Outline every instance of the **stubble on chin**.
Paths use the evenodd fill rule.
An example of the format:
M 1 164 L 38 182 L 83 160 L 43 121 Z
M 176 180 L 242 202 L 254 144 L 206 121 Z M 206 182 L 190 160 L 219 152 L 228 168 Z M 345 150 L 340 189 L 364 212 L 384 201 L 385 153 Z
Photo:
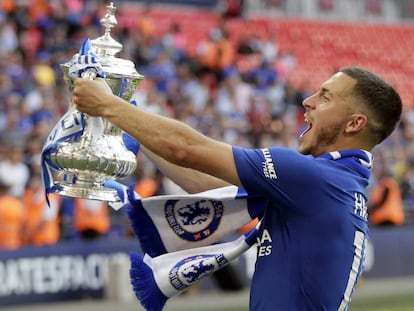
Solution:
M 316 142 L 314 148 L 314 152 L 311 153 L 315 156 L 318 156 L 323 154 L 327 152 L 326 150 L 327 150 L 331 149 L 328 147 L 335 145 L 340 135 L 342 127 L 338 125 L 338 126 L 322 129 L 318 135 L 317 136 Z
M 298 148 L 297 147 L 298 152 L 304 155 L 309 155 L 310 153 L 310 148 L 307 148 L 304 142 L 300 142 Z

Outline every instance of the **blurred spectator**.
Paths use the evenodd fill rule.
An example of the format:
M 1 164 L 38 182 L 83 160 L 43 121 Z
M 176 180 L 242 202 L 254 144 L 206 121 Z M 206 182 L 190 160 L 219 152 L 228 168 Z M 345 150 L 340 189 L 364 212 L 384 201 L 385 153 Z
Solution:
M 233 66 L 233 65 L 235 61 L 235 48 L 231 40 L 230 39 L 230 35 L 228 31 L 228 30 L 223 27 L 220 31 L 221 31 L 221 36 L 219 40 L 218 41 L 218 60 L 217 69 L 219 70 L 220 76 L 219 76 L 221 79 L 222 72 Z
M 286 94 L 285 87 L 281 80 L 275 77 L 266 89 L 265 93 L 265 97 L 267 101 L 271 108 L 271 112 L 272 118 L 283 119 L 288 108 L 287 104 L 284 100 Z
M 146 78 L 151 79 L 155 84 L 157 92 L 158 91 L 165 94 L 169 89 L 171 85 L 176 78 L 176 67 L 166 52 L 161 52 L 153 61 L 150 65 L 148 65 L 145 71 Z
M 151 15 L 151 6 L 147 5 L 142 11 L 141 15 L 138 19 L 136 26 L 139 31 L 143 36 L 145 38 L 153 38 L 155 35 L 155 23 Z
M 0 56 L 4 57 L 3 56 L 14 52 L 18 46 L 18 39 L 17 32 L 15 27 L 11 21 L 5 18 L 6 19 L 0 20 L 0 43 L 1 41 L 0 50 Z
M 404 208 L 401 193 L 398 182 L 396 180 L 391 174 L 387 173 L 382 169 L 376 168 L 374 171 L 376 179 L 376 184 L 371 188 L 370 197 L 368 201 L 368 206 L 369 222 L 373 225 L 381 226 L 392 225 L 402 225 L 405 220 Z
M 225 116 L 230 114 L 239 112 L 245 114 L 248 110 L 250 106 L 250 100 L 253 95 L 253 86 L 247 83 L 242 80 L 238 71 L 235 67 L 230 67 L 223 71 L 223 78 L 218 90 L 215 105 L 217 112 L 221 115 Z
M 181 27 L 178 23 L 173 23 L 162 36 L 161 39 L 162 45 L 165 50 L 175 61 L 175 62 L 179 63 L 185 59 L 186 57 L 187 43 L 187 39 L 186 35 L 182 32 Z
M 19 38 L 19 45 L 21 53 L 26 59 L 29 62 L 34 61 L 40 48 L 42 44 L 42 40 L 48 40 L 42 37 L 43 35 L 41 30 L 36 25 L 32 24 L 32 25 L 25 27 L 20 31 Z
M 184 62 L 177 65 L 177 78 L 174 82 L 174 85 L 171 85 L 168 96 L 170 98 L 175 110 L 181 109 L 180 104 L 187 99 L 190 103 L 192 107 L 192 114 L 197 117 L 205 108 L 208 103 L 210 96 L 210 91 L 209 86 L 203 83 L 202 77 L 197 76 L 194 71 L 190 62 Z
M 250 99 L 250 104 L 247 116 L 248 116 L 250 126 L 249 133 L 253 146 L 258 146 L 258 144 L 261 139 L 261 135 L 263 135 L 271 120 L 270 107 L 267 101 L 263 92 L 256 92 L 253 97 L 252 95 Z
M 278 73 L 274 67 L 273 63 L 268 61 L 265 57 L 261 55 L 259 64 L 248 72 L 246 76 L 249 82 L 253 83 L 257 89 L 262 90 L 267 90 L 270 86 L 274 84 L 274 81 L 278 79 Z
M 5 183 L 0 177 L 0 249 L 14 250 L 22 246 L 23 235 L 22 237 L 25 216 L 25 212 L 24 207 L 22 201 L 18 199 L 14 196 L 9 194 L 10 187 L 8 183 Z
M 411 158 L 407 160 L 400 182 L 400 187 L 405 208 L 408 212 L 414 215 L 414 158 Z
M 264 61 L 265 61 L 270 64 L 274 65 L 275 61 L 276 61 L 279 54 L 279 45 L 278 43 L 276 34 L 272 32 L 269 32 L 271 33 L 265 35 L 266 37 L 262 40 L 260 40 L 258 44 L 260 53 L 263 55 Z
M 199 74 L 207 73 L 212 74 L 216 82 L 221 80 L 223 71 L 234 65 L 236 58 L 236 48 L 231 40 L 225 19 L 220 19 L 217 24 L 217 26 L 210 29 L 208 33 L 207 38 L 198 42 L 196 51 L 195 60 L 200 70 Z
M 7 147 L 5 151 L 5 158 L 0 161 L 0 178 L 3 182 L 9 186 L 9 194 L 18 198 L 22 198 L 24 193 L 25 187 L 30 177 L 30 172 L 28 166 L 24 162 L 24 151 L 23 142 L 13 141 L 9 137 L 5 139 L 10 139 L 8 142 L 3 142 L 7 144 Z
M 45 0 L 31 0 L 28 8 L 29 10 L 29 16 L 30 20 L 34 22 L 36 24 L 40 24 L 44 23 L 48 20 L 50 12 L 50 8 L 48 4 L 49 1 Z
M 297 64 L 297 62 L 294 49 L 291 49 L 285 52 L 281 53 L 280 54 L 280 55 L 276 61 L 276 69 L 280 75 L 283 80 L 286 81 L 289 79 L 290 74 L 295 68 Z
M 25 108 L 22 104 L 22 97 L 16 93 L 10 93 L 4 100 L 4 104 L 5 104 L 3 112 L 5 119 L 5 127 L 8 132 L 0 134 L 4 137 L 6 143 L 23 144 L 27 134 L 31 129 L 31 125 L 30 114 Z M 29 124 L 26 123 L 29 122 Z
M 60 237 L 60 221 L 59 214 L 62 197 L 56 194 L 50 194 L 49 199 L 50 205 L 47 204 L 44 189 L 40 175 L 37 173 L 32 175 L 24 194 L 24 204 L 27 215 L 24 228 L 24 244 L 37 246 L 48 245 L 53 245 L 57 243 Z
M 79 234 L 81 239 L 86 240 L 93 240 L 106 235 L 110 229 L 110 223 L 109 212 L 108 207 L 106 202 L 102 201 L 75 198 L 73 199 L 74 209 L 74 225 L 75 229 Z
M 13 84 L 9 92 L 16 92 L 24 97 L 28 91 L 33 87 L 32 78 L 30 71 L 30 66 L 25 65 L 25 60 L 23 54 L 18 51 L 7 55 L 4 57 L 3 61 L 7 64 L 4 71 L 8 76 Z
M 247 115 L 250 105 L 250 101 L 253 95 L 253 88 L 248 84 L 243 82 L 237 69 L 233 67 L 224 70 L 222 80 L 218 89 L 215 104 L 215 109 L 219 117 L 220 115 L 220 126 L 223 131 L 223 140 L 224 140 L 230 143 L 235 143 L 239 136 L 249 131 L 249 121 Z
M 155 166 L 150 162 L 144 158 L 143 154 L 138 154 L 137 161 L 137 167 L 135 175 L 137 181 L 134 188 L 135 192 L 139 194 L 143 198 L 153 196 L 160 193 L 160 182 L 158 179 L 157 172 Z
M 155 37 L 149 36 L 151 37 L 146 37 L 139 33 L 138 33 L 136 38 L 140 44 L 138 48 L 135 52 L 135 59 L 137 68 L 142 68 L 143 75 L 147 75 L 146 74 L 147 67 L 152 65 L 155 60 L 159 58 L 160 54 L 163 53 L 163 47 L 160 41 Z
M 200 73 L 213 73 L 216 77 L 218 74 L 219 54 L 219 50 L 218 43 L 222 38 L 222 32 L 216 28 L 209 31 L 208 36 L 205 40 L 201 40 L 197 45 L 196 54 L 196 60 L 199 65 L 200 69 Z
M 50 64 L 49 56 L 45 53 L 44 53 L 38 57 L 38 62 L 33 65 L 32 68 L 32 73 L 35 80 L 39 85 L 39 86 L 53 88 L 56 84 L 56 82 L 55 73 L 53 69 Z

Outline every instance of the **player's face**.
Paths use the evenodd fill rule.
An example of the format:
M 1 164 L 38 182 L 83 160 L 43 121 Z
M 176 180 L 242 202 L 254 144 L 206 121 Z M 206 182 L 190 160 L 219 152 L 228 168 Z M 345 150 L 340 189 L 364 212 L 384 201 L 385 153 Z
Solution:
M 312 155 L 316 157 L 329 152 L 342 149 L 341 143 L 345 128 L 349 118 L 353 113 L 350 102 L 352 99 L 351 91 L 356 82 L 355 80 L 343 73 L 337 73 L 322 84 L 318 92 L 304 100 L 303 105 L 306 110 L 305 115 L 305 119 L 308 124 L 308 128 L 300 135 L 299 152 Z

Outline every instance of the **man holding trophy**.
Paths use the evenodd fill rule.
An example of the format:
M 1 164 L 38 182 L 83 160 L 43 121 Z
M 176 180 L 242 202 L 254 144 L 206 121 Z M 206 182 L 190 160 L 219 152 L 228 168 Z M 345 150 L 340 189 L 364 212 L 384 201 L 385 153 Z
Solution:
M 76 79 L 74 85 L 73 102 L 80 111 L 109 120 L 130 134 L 152 153 L 157 155 L 152 157 L 166 175 L 185 188 L 186 183 L 194 183 L 200 191 L 230 184 L 247 190 L 248 194 L 258 196 L 267 200 L 264 216 L 257 233 L 258 257 L 252 283 L 250 306 L 251 310 L 310 310 L 346 310 L 363 269 L 367 236 L 367 197 L 366 192 L 373 160 L 370 150 L 391 134 L 400 119 L 402 105 L 400 97 L 391 86 L 378 77 L 364 69 L 347 66 L 324 82 L 318 92 L 304 100 L 305 114 L 309 127 L 300 137 L 299 152 L 279 147 L 251 150 L 229 145 L 206 137 L 181 122 L 144 111 L 115 96 L 103 79 L 90 80 Z M 160 266 L 152 264 L 154 274 Z
M 371 150 L 390 135 L 400 119 L 402 108 L 401 99 L 393 87 L 369 71 L 355 67 L 345 67 L 327 79 L 316 93 L 303 101 L 308 128 L 300 135 L 298 151 L 280 147 L 248 149 L 230 145 L 207 137 L 181 122 L 145 111 L 117 95 L 106 80 L 78 78 L 73 81 L 73 103 L 77 110 L 91 117 L 103 118 L 140 141 L 143 150 L 166 175 L 189 192 L 205 192 L 176 199 L 166 198 L 161 205 L 156 197 L 147 201 L 138 199 L 131 187 L 127 190 L 111 178 L 104 185 L 117 190 L 118 200 L 128 203 L 126 207 L 133 227 L 146 254 L 143 259 L 138 255 L 132 256 L 131 279 L 136 295 L 147 310 L 161 310 L 168 298 L 186 288 L 198 279 L 213 272 L 238 256 L 252 245 L 257 243 L 257 258 L 251 289 L 250 310 L 347 310 L 356 285 L 363 271 L 366 241 L 368 236 L 366 191 L 373 161 Z M 232 242 L 216 245 L 208 245 L 219 241 L 213 237 L 223 237 L 223 227 L 239 228 L 250 218 L 261 218 L 259 225 L 248 234 Z M 193 230 L 210 215 L 214 215 L 207 230 Z M 179 200 L 186 202 L 176 209 Z M 191 222 L 188 231 L 182 228 Z M 160 224 L 163 216 L 167 226 Z M 147 216 L 159 212 L 159 217 Z M 240 216 L 241 221 L 232 221 Z M 201 240 L 209 243 L 197 244 Z

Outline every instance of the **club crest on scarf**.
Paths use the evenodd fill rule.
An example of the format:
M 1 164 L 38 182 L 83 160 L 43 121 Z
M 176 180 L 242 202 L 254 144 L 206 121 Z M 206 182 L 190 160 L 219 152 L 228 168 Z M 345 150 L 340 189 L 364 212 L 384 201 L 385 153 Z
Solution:
M 172 230 L 180 237 L 185 240 L 192 241 L 198 241 L 206 238 L 216 231 L 222 218 L 223 212 L 223 202 L 215 200 L 199 199 L 201 200 L 194 200 L 194 202 L 180 205 L 180 200 L 170 200 L 166 202 L 164 212 L 165 212 L 165 216 Z
M 223 254 L 212 254 L 210 255 L 199 255 L 186 258 L 177 263 L 170 271 L 169 275 L 170 281 L 172 286 L 178 290 L 183 290 L 190 286 L 196 282 L 200 279 L 210 274 L 228 263 L 228 261 Z

